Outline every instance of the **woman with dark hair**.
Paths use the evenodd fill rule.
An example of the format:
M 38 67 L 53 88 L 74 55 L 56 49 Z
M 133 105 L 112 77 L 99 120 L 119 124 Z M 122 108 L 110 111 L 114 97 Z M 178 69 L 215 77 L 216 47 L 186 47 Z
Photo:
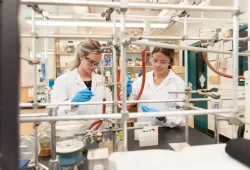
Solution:
M 140 99 L 143 100 L 155 100 L 178 99 L 184 99 L 185 95 L 181 94 L 167 93 L 170 91 L 185 91 L 185 84 L 183 80 L 177 75 L 173 72 L 172 67 L 174 64 L 174 60 L 175 52 L 173 49 L 159 48 L 154 48 L 152 52 L 152 56 L 151 60 L 153 71 L 146 73 L 146 80 L 143 92 Z M 137 122 L 144 121 L 150 121 L 154 125 L 162 125 L 170 127 L 174 127 L 179 125 L 185 123 L 185 117 L 181 116 L 166 116 L 168 117 L 146 118 L 138 118 Z M 173 109 L 177 106 L 183 106 L 184 102 L 178 102 L 174 103 L 173 102 L 169 103 L 145 103 L 139 104 L 138 111 L 149 112 L 167 111 Z M 131 80 L 132 79 L 128 78 L 127 85 L 127 92 L 130 99 L 134 99 L 139 93 L 142 81 L 142 76 L 136 80 L 133 84 Z

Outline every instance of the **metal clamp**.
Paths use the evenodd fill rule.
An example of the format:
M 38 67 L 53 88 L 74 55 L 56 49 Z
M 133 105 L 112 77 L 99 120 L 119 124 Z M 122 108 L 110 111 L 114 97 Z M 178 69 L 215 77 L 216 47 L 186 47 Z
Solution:
M 32 106 L 32 108 L 37 109 L 39 108 L 39 104 L 37 103 L 33 103 Z
M 123 32 L 120 33 L 120 39 L 122 44 L 126 46 L 128 46 L 130 43 L 130 39 L 128 33 L 123 31 Z
M 238 119 L 241 117 L 236 118 L 238 117 L 235 116 L 228 119 L 229 126 L 230 125 L 235 125 L 240 126 L 244 125 L 244 122 L 243 124 L 241 120 L 244 118 Z
M 40 39 L 39 38 L 39 37 L 37 33 L 35 32 L 31 32 L 30 34 L 32 38 Z
M 122 114 L 122 120 L 127 121 L 129 118 L 129 112 L 127 111 L 123 111 L 121 112 Z
M 58 106 L 56 105 L 49 105 L 51 106 L 47 106 L 46 109 L 48 113 L 49 116 L 57 116 Z
M 189 36 L 188 35 L 184 35 L 182 38 L 183 42 L 185 40 L 188 40 Z
M 120 1 L 121 3 L 120 10 L 124 12 L 126 12 L 128 8 L 128 0 L 122 0 Z

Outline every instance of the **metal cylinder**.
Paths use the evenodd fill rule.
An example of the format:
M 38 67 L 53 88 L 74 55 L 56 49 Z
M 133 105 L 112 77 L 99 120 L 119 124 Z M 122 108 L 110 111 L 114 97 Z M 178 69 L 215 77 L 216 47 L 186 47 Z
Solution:
M 188 86 L 188 51 L 186 50 L 184 51 L 185 57 L 184 55 L 185 59 L 185 83 L 187 89 Z M 188 143 L 189 137 L 188 138 L 189 134 L 188 120 L 188 116 L 185 116 L 186 123 L 185 126 L 185 142 Z M 185 15 L 184 20 L 184 37 L 188 36 L 187 35 L 187 28 L 188 24 L 187 19 L 187 15 Z M 184 44 L 188 46 L 188 42 L 187 40 L 183 41 L 186 43 Z M 183 1 L 186 3 L 184 4 L 188 4 L 188 0 Z
M 56 153 L 56 122 L 50 122 L 51 128 L 50 137 L 51 157 L 51 158 L 49 162 L 49 169 L 52 170 L 58 170 L 60 168 Z M 56 117 L 57 115 L 58 110 L 58 106 L 50 106 L 46 107 L 48 114 L 52 117 Z
M 121 70 L 122 76 L 122 114 L 127 114 L 127 101 L 126 103 L 127 97 L 127 88 L 126 86 L 127 82 L 127 78 L 126 73 L 127 75 L 126 66 L 126 53 L 125 36 L 125 21 L 126 9 L 121 9 L 120 16 L 121 17 L 120 21 L 121 43 L 121 56 L 122 72 Z M 122 116 L 122 120 L 123 138 L 123 151 L 127 151 L 127 119 L 125 119 L 125 116 Z
M 51 142 L 51 158 L 52 160 L 56 160 L 56 127 L 55 122 L 51 122 L 51 132 L 50 136 Z
M 215 143 L 218 144 L 219 144 L 220 141 L 219 136 L 219 120 L 217 115 L 214 115 L 214 124 L 215 122 L 214 127 L 214 135 Z M 220 109 L 220 100 L 212 100 L 212 108 L 215 109 Z
M 127 119 L 122 118 L 124 119 L 122 119 L 122 124 L 123 138 L 123 150 L 124 152 L 128 151 L 128 145 L 127 147 L 128 143 L 128 138 L 127 129 L 128 131 L 127 126 Z
M 63 116 L 53 116 L 35 117 L 23 117 L 19 118 L 19 122 L 23 123 L 32 122 L 43 122 L 47 121 L 52 122 L 61 121 L 78 120 L 88 120 L 105 119 L 121 119 L 122 115 L 117 113 L 115 114 L 103 114 L 85 115 L 81 115 Z
M 232 89 L 233 87 L 232 96 L 233 100 L 232 101 L 232 106 L 236 108 L 238 107 L 238 76 L 239 58 L 239 40 L 238 42 L 239 34 L 239 17 L 237 12 L 234 16 L 233 14 L 233 61 L 232 66 L 233 74 Z M 232 138 L 237 138 L 237 129 L 236 125 L 233 125 L 232 128 Z M 239 7 L 239 0 L 234 0 L 234 7 Z
M 113 38 L 114 36 L 113 41 L 113 47 L 112 54 L 113 58 L 112 60 L 113 64 L 112 65 L 112 69 L 113 79 L 112 79 L 114 83 L 113 88 L 113 98 L 114 102 L 113 109 L 114 113 L 118 113 L 118 107 L 117 90 L 117 63 L 116 59 L 117 61 L 116 50 L 115 46 L 116 44 L 116 37 L 115 39 L 116 35 L 116 12 L 114 12 L 113 17 Z M 115 127 L 119 126 L 118 125 L 118 120 L 116 120 L 115 123 Z

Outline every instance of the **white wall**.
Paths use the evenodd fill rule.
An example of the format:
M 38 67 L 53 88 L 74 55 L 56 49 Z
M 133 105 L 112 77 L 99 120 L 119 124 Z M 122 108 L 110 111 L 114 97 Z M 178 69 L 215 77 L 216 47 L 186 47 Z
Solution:
M 220 93 L 222 97 L 232 97 L 232 79 L 227 78 L 223 77 L 220 76 L 220 84 L 211 84 L 208 80 L 207 85 L 208 88 L 216 87 L 220 89 L 219 92 Z M 232 137 L 232 126 L 227 123 L 228 122 L 222 121 L 219 124 L 220 127 L 219 132 L 223 135 L 230 138 Z M 220 71 L 228 74 L 232 74 L 232 56 L 230 55 L 224 55 L 223 57 L 222 53 L 219 57 L 221 59 L 226 58 L 227 63 L 226 70 L 220 69 L 219 68 Z M 209 115 L 208 118 L 208 128 L 212 130 L 214 130 L 214 116 Z M 222 106 L 222 108 L 230 108 L 232 105 L 232 101 L 223 101 Z M 232 50 L 232 42 L 228 42 L 224 44 L 224 50 Z M 217 55 L 212 53 L 208 53 L 208 59 L 211 60 L 216 60 Z M 238 95 L 241 96 L 244 92 L 244 87 L 242 86 L 238 86 Z M 210 48 L 215 49 L 219 49 L 219 47 L 223 47 L 223 43 L 221 42 L 215 44 L 214 47 L 210 47 Z M 213 72 L 208 68 L 207 67 L 208 73 L 208 79 L 210 75 L 211 76 L 217 75 L 217 74 Z M 239 100 L 238 102 L 239 106 L 244 106 L 244 102 L 243 100 Z M 208 108 L 212 108 L 211 102 L 209 102 L 208 107 Z M 212 61 L 211 64 L 214 65 L 216 61 Z

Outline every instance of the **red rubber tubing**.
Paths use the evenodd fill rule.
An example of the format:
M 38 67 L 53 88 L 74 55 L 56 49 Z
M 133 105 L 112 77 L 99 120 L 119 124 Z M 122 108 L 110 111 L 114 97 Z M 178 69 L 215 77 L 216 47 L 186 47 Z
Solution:
M 94 126 L 96 127 L 92 130 L 98 130 L 98 129 L 101 125 L 103 121 L 101 120 L 97 120 L 95 121 L 91 124 L 89 129 L 93 128 Z M 102 114 L 105 114 L 106 112 L 106 104 L 103 104 L 102 107 Z M 104 103 L 106 100 L 105 96 L 103 99 Z
M 233 76 L 225 73 L 221 72 L 212 66 L 212 65 L 208 59 L 207 54 L 207 52 L 202 52 L 202 55 L 204 60 L 210 69 L 214 72 L 223 77 L 230 78 L 232 79 Z M 242 75 L 237 78 L 239 79 L 244 79 L 244 75 L 243 77 Z M 204 40 L 202 40 L 202 43 L 206 43 L 206 41 Z
M 146 50 L 143 50 L 141 54 L 142 54 L 142 82 L 140 90 L 135 100 L 139 100 L 143 92 L 146 78 L 146 60 L 145 62 L 146 56 Z M 121 100 L 120 96 L 120 92 L 118 89 L 117 97 L 119 101 Z M 134 103 L 129 103 L 131 104 L 127 104 L 127 108 L 129 108 L 135 105 Z

